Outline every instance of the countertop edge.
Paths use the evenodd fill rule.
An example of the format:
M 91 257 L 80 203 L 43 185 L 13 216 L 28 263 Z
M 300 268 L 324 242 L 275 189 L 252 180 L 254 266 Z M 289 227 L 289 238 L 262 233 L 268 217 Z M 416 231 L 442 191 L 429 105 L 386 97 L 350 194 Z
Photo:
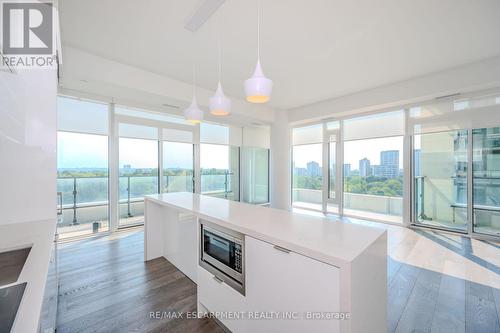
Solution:
M 259 233 L 254 230 L 245 228 L 217 218 L 170 203 L 150 196 L 145 196 L 145 200 L 149 200 L 155 203 L 165 206 L 170 207 L 183 212 L 194 214 L 199 218 L 208 220 L 210 222 L 215 223 L 221 226 L 241 233 L 268 243 L 286 248 L 294 252 L 330 265 L 340 268 L 345 268 L 350 266 L 364 251 L 361 251 L 346 259 L 339 258 L 323 252 L 319 252 L 313 249 L 285 241 L 270 235 Z M 380 234 L 364 247 L 367 248 L 377 241 L 387 233 L 387 230 L 381 230 Z M 341 222 L 333 222 L 336 223 L 343 223 Z
M 0 236 L 0 251 L 7 250 L 14 247 L 32 244 L 32 247 L 25 264 L 17 281 L 1 287 L 5 287 L 25 282 L 27 282 L 27 286 L 23 296 L 14 322 L 10 333 L 18 333 L 39 332 L 39 323 L 43 302 L 48 271 L 51 258 L 52 248 L 56 228 L 57 218 L 42 220 L 0 225 L 0 233 L 20 233 L 12 236 L 10 240 L 6 240 Z

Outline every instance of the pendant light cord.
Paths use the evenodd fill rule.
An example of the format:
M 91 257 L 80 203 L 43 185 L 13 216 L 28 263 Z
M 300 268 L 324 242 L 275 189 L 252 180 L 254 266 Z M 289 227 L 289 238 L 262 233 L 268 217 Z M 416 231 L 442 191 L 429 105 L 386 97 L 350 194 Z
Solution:
M 257 39 L 258 44 L 257 47 L 257 56 L 259 62 L 260 60 L 260 24 L 261 8 L 261 4 L 260 0 L 257 0 L 257 12 L 258 10 L 257 17 Z
M 193 57 L 192 69 L 193 83 L 193 97 L 197 96 L 196 95 L 196 60 L 195 39 L 195 35 L 193 32 L 193 43 L 192 48 L 193 46 L 193 53 L 192 51 Z
M 218 72 L 219 79 L 219 83 L 221 82 L 222 70 L 222 62 L 221 58 L 222 58 L 221 33 L 220 21 L 219 19 L 219 23 L 218 42 L 218 68 L 219 74 Z

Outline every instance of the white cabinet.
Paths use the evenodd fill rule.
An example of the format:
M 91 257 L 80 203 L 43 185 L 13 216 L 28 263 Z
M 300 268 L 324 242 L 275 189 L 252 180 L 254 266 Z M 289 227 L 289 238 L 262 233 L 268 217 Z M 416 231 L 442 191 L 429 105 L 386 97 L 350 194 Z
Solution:
M 198 269 L 198 302 L 211 312 L 219 315 L 218 320 L 224 324 L 228 329 L 235 333 L 244 332 L 253 332 L 248 325 L 246 320 L 239 318 L 230 318 L 230 316 L 235 316 L 246 311 L 247 309 L 247 298 L 225 283 L 215 278 L 214 275 L 203 268 L 199 266 Z
M 340 312 L 339 283 L 339 269 L 335 267 L 293 252 L 287 252 L 276 248 L 271 244 L 246 236 L 245 240 L 247 310 L 257 312 L 276 312 L 282 315 L 305 316 L 309 313 L 313 313 L 317 315 L 336 312 Z M 248 320 L 252 332 L 339 332 L 339 321 L 334 319 L 318 320 L 305 319 L 301 320 L 293 319 L 279 320 Z
M 28 70 L 18 70 L 16 74 L 0 71 L 0 172 L 1 176 L 0 199 L 2 207 L 2 216 L 0 224 L 7 224 L 38 220 L 56 219 L 56 107 L 57 79 L 55 70 L 30 69 Z

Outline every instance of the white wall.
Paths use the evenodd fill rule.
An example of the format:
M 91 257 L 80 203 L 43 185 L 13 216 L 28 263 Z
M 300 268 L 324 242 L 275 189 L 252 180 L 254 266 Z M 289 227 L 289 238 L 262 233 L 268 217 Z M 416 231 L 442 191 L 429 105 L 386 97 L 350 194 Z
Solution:
M 0 71 L 0 208 L 0 224 L 5 224 L 52 218 L 56 218 L 56 108 L 57 78 L 54 70 L 29 69 L 31 70 L 21 70 L 16 74 Z

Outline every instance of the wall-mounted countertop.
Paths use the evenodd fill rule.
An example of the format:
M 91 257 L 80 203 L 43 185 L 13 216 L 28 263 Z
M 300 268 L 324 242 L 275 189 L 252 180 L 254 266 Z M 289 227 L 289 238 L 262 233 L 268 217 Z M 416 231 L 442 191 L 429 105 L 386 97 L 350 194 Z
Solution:
M 383 229 L 347 223 L 319 217 L 308 216 L 277 209 L 263 207 L 191 193 L 181 192 L 145 196 L 147 200 L 183 211 L 192 213 L 204 219 L 263 241 L 286 248 L 295 252 L 338 267 L 344 267 L 348 266 L 373 243 L 387 232 Z
M 18 284 L 23 282 L 27 282 L 27 284 L 11 333 L 33 333 L 38 332 L 40 315 L 42 306 L 49 264 L 51 259 L 52 249 L 56 227 L 56 219 L 20 223 L 0 225 L 0 253 L 8 250 L 31 246 L 32 247 L 17 282 L 6 285 L 7 286 Z

